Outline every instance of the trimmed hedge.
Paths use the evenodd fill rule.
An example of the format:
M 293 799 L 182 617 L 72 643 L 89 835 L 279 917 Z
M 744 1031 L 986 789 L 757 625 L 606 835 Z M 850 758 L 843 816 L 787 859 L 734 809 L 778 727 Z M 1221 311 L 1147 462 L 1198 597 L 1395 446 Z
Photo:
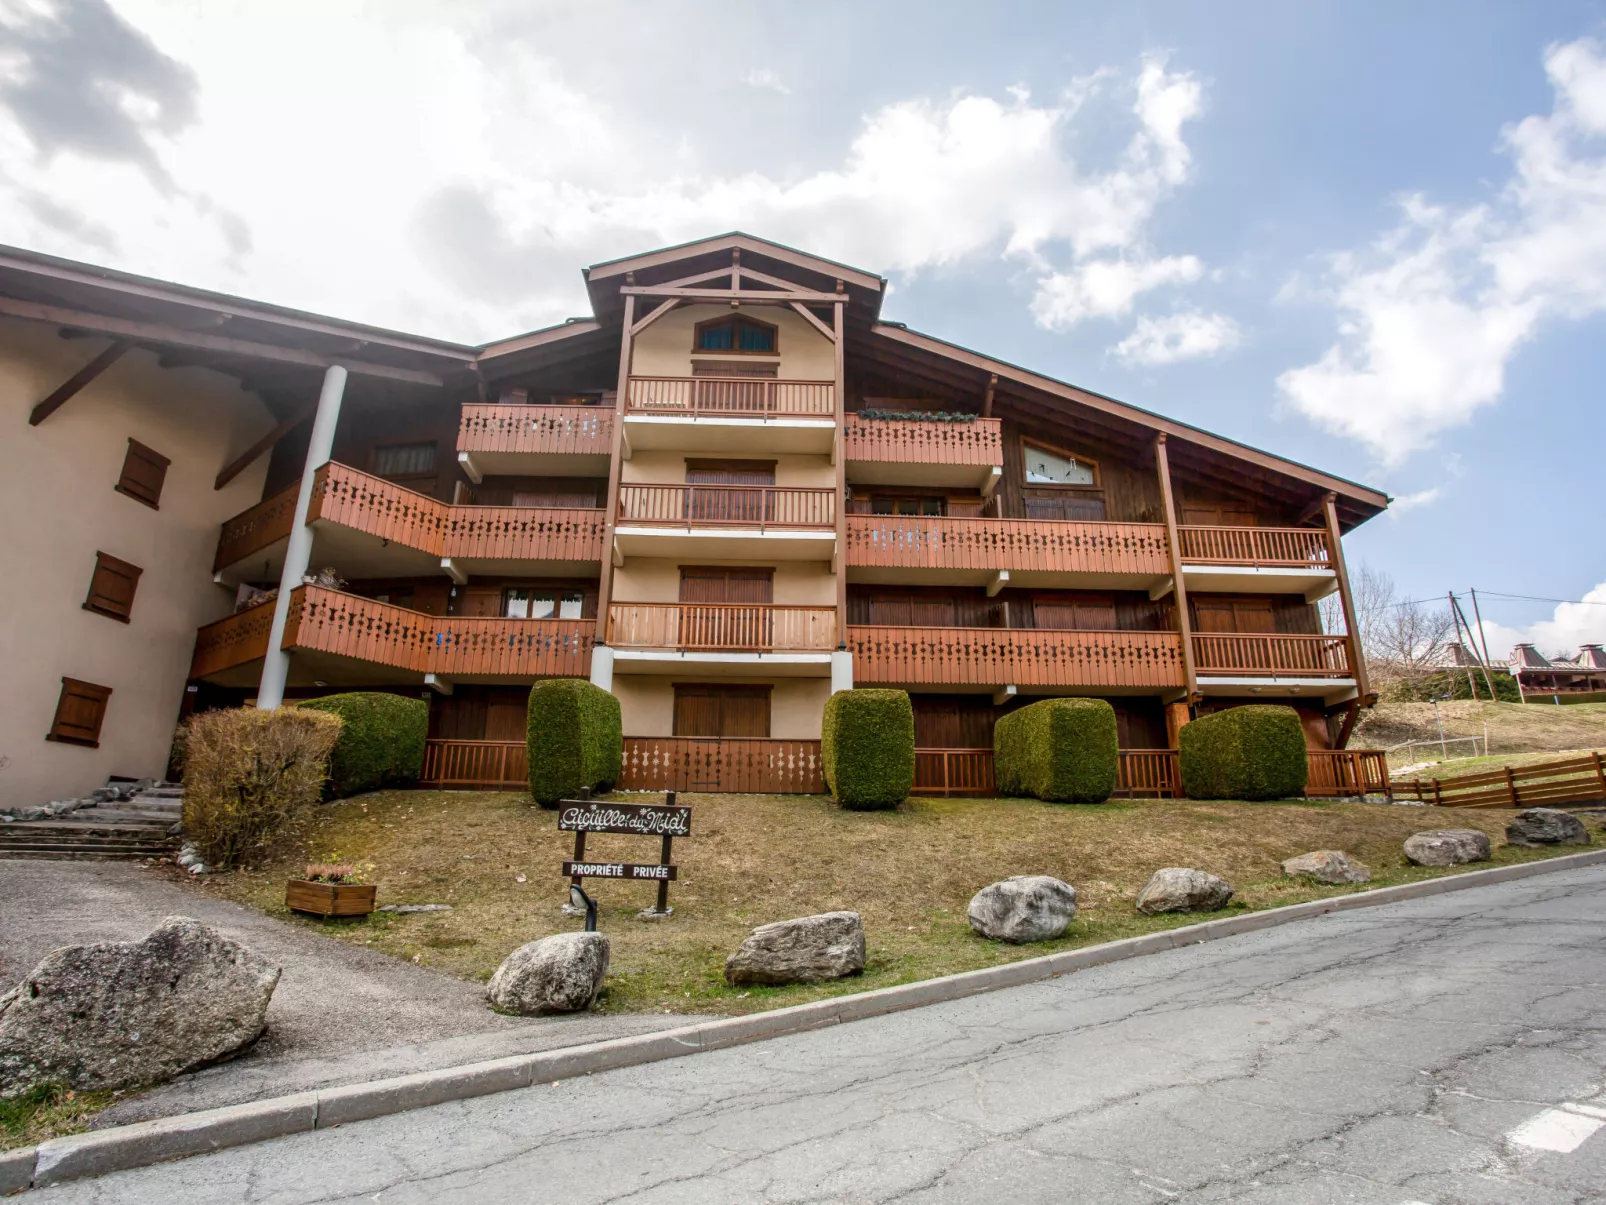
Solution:
M 1271 705 L 1243 705 L 1202 717 L 1182 726 L 1179 735 L 1181 776 L 1184 793 L 1192 799 L 1272 800 L 1302 795 L 1307 782 L 1308 768 L 1304 731 L 1297 713 L 1292 707 Z
M 581 679 L 550 679 L 535 683 L 530 694 L 527 717 L 527 739 L 530 794 L 541 807 L 554 808 L 560 799 L 575 796 L 584 787 L 599 793 L 610 791 L 620 776 L 622 759 L 622 727 L 620 703 L 613 694 Z
M 850 810 L 893 809 L 908 796 L 913 783 L 915 764 L 914 714 L 908 694 L 902 690 L 856 689 L 836 692 L 826 702 L 822 723 L 822 770 L 827 785 L 841 807 Z
M 428 705 L 424 700 L 377 692 L 352 692 L 321 697 L 296 704 L 301 708 L 334 714 L 342 720 L 342 729 L 330 758 L 328 782 L 324 791 L 324 799 L 338 799 L 388 787 L 412 787 L 422 774 L 428 726 Z
M 995 725 L 995 774 L 998 793 L 1007 796 L 1030 796 L 1054 802 L 1097 803 L 1107 800 L 1116 787 L 1119 761 L 1117 720 L 1113 708 L 1105 699 L 1055 698 L 1037 702 L 1001 717 Z

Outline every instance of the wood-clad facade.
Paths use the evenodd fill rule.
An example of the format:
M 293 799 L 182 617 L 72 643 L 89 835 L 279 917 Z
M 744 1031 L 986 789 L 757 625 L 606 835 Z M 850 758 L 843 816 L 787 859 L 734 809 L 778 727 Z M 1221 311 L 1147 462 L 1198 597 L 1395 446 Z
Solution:
M 650 782 L 814 783 L 821 707 L 831 691 L 850 685 L 902 687 L 914 697 L 923 764 L 942 790 L 982 789 L 995 718 L 1038 697 L 1105 696 L 1116 706 L 1131 789 L 1170 790 L 1165 752 L 1191 715 L 1252 700 L 1299 706 L 1314 750 L 1339 746 L 1370 691 L 1348 635 L 1323 632 L 1317 602 L 1343 587 L 1341 534 L 1385 508 L 1384 494 L 882 320 L 880 277 L 739 233 L 598 265 L 585 271 L 594 316 L 478 348 L 421 340 L 266 308 L 231 318 L 243 332 L 227 351 L 190 348 L 181 354 L 256 387 L 279 425 L 218 470 L 219 480 L 254 463 L 261 498 L 221 525 L 211 557 L 220 615 L 196 634 L 189 700 L 203 706 L 251 700 L 266 660 L 288 652 L 288 695 L 366 688 L 418 693 L 431 701 L 431 763 L 443 783 L 522 773 L 522 694 L 542 676 L 588 676 L 621 698 L 631 775 Z M 326 462 L 308 464 L 318 365 L 350 372 Z M 114 279 L 99 299 L 84 272 L 77 313 L 133 307 Z M 284 576 L 298 514 L 304 514 L 312 545 L 305 578 Z M 224 303 L 175 291 L 169 308 Z M 275 610 L 285 619 L 279 649 L 268 648 Z M 167 337 L 188 348 L 175 311 Z

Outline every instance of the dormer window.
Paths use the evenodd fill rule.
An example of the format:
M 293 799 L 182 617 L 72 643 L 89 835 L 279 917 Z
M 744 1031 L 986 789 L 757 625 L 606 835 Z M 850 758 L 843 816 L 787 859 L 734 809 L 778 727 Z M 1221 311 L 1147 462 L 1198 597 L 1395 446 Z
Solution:
M 777 353 L 777 331 L 775 326 L 742 316 L 734 316 L 715 319 L 696 324 L 693 351 L 700 352 L 773 355 Z
M 1024 443 L 1025 479 L 1027 484 L 1063 485 L 1092 487 L 1098 484 L 1096 463 L 1063 451 L 1054 450 L 1034 444 Z

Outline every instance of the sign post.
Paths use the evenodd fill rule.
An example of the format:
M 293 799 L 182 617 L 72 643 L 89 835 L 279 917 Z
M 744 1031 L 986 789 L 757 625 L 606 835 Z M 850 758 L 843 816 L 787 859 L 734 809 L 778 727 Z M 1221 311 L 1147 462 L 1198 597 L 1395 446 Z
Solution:
M 673 838 L 690 836 L 691 807 L 675 804 L 675 792 L 668 792 L 664 805 L 598 802 L 591 800 L 562 800 L 559 805 L 559 830 L 575 832 L 573 859 L 562 863 L 562 872 L 577 887 L 585 877 L 635 881 L 657 881 L 658 891 L 655 908 L 643 911 L 642 917 L 667 917 L 671 912 L 668 901 L 669 883 L 677 879 L 677 868 L 672 862 Z M 660 862 L 656 864 L 586 861 L 586 836 L 592 832 L 661 837 Z

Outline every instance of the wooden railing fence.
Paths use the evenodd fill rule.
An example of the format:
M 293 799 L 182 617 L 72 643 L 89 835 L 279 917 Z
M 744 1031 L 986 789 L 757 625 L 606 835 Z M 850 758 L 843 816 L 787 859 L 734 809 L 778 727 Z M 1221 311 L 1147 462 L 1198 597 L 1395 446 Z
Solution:
M 753 604 L 689 604 L 613 603 L 609 610 L 608 643 L 621 647 L 738 651 L 830 651 L 836 648 L 836 616 L 834 608 Z
M 1187 563 L 1245 565 L 1275 567 L 1330 567 L 1326 532 L 1320 529 L 1222 526 L 1183 526 L 1177 529 L 1182 558 Z
M 1305 794 L 1311 797 L 1352 797 L 1381 794 L 1392 798 L 1393 790 L 1389 777 L 1386 755 L 1382 750 L 1307 750 L 1308 779 Z
M 1200 673 L 1282 676 L 1346 676 L 1350 673 L 1347 638 L 1342 636 L 1271 634 L 1194 634 L 1195 666 Z
M 915 769 L 911 795 L 992 795 L 995 791 L 993 749 L 917 748 L 915 752 Z
M 423 771 L 419 781 L 419 786 L 442 788 L 528 789 L 527 742 L 478 741 L 431 739 L 426 742 Z
M 641 377 L 631 377 L 628 383 L 627 413 L 754 418 L 777 417 L 835 417 L 835 385 L 829 382 L 752 378 L 692 377 Z
M 820 794 L 825 790 L 821 767 L 819 740 L 786 740 L 762 738 L 626 737 L 623 742 L 623 766 L 618 789 L 637 790 L 715 791 L 741 793 Z
M 299 482 L 224 522 L 214 557 L 214 572 L 263 550 L 291 533 L 299 490 Z
M 621 523 L 670 524 L 678 526 L 728 526 L 769 528 L 829 528 L 835 525 L 836 491 L 823 488 L 637 484 L 622 484 L 619 493 L 619 519 Z
M 974 570 L 983 571 L 1108 573 L 1159 578 L 1171 572 L 1164 525 L 1141 523 L 1093 523 L 1047 520 L 928 517 L 849 514 L 846 525 L 846 545 L 850 566 Z
M 875 420 L 847 414 L 843 430 L 846 459 L 851 460 L 890 463 L 920 463 L 985 467 L 1003 465 L 1003 448 L 1000 418 L 978 418 L 970 422 L 947 422 L 920 420 Z
M 446 508 L 442 532 L 442 555 L 449 558 L 599 562 L 603 554 L 606 527 L 604 510 L 595 508 L 557 508 L 453 506 Z
M 1606 799 L 1606 767 L 1599 751 L 1581 755 L 1517 767 L 1503 767 L 1491 771 L 1445 779 L 1413 779 L 1396 781 L 1393 788 L 1397 796 L 1446 807 L 1487 808 L 1508 808 L 1549 807 L 1588 803 Z
M 457 451 L 595 455 L 610 456 L 612 452 L 614 415 L 612 409 L 599 406 L 508 405 L 471 403 L 461 406 Z
M 274 610 L 273 602 L 269 601 L 201 627 L 197 632 L 189 675 L 191 679 L 203 678 L 264 657 L 268 646 Z
M 865 683 L 908 684 L 943 684 L 1008 683 L 1025 686 L 1085 685 L 1119 687 L 1174 688 L 1184 685 L 1180 636 L 1175 632 L 1039 630 L 849 626 L 846 642 L 854 655 L 855 678 Z
M 1182 796 L 1179 756 L 1177 750 L 1161 749 L 1119 750 L 1116 795 L 1126 797 L 1178 798 Z

